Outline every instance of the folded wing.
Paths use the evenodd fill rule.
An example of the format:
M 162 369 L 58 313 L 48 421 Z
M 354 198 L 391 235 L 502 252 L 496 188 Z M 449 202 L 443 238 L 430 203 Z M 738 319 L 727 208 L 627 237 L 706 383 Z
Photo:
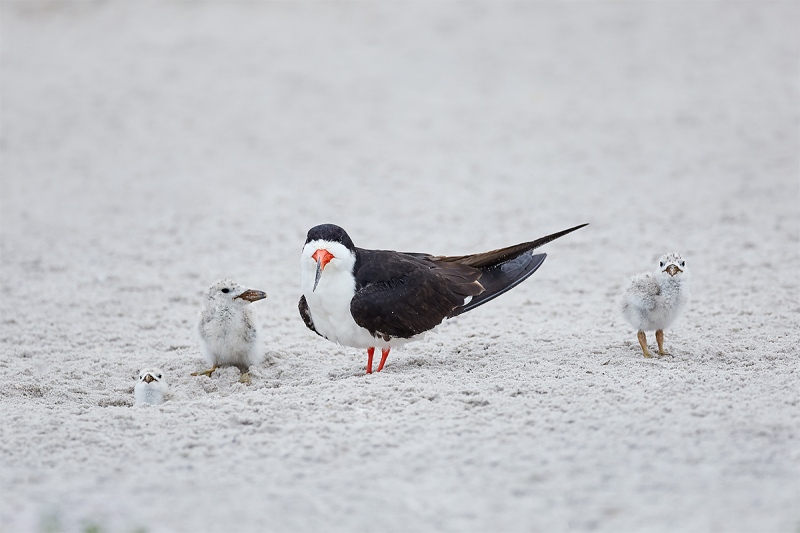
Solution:
M 508 291 L 532 275 L 544 261 L 546 254 L 532 254 L 533 249 L 587 225 L 583 224 L 533 241 L 483 253 L 460 256 L 434 256 L 416 253 L 400 253 L 370 250 L 358 250 L 366 258 L 356 280 L 356 292 L 351 302 L 351 312 L 357 323 L 375 336 L 387 339 L 395 337 L 408 338 L 433 328 L 447 318 L 452 318 L 481 305 Z M 359 278 L 371 280 L 369 284 L 360 282 Z

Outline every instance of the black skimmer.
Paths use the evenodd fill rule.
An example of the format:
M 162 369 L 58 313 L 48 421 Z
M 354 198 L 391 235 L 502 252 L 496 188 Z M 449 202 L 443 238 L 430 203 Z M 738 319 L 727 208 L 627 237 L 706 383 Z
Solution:
M 299 302 L 299 311 L 307 327 L 324 338 L 345 346 L 367 349 L 368 357 L 366 373 L 371 374 L 375 347 L 381 347 L 382 355 L 377 371 L 381 371 L 392 348 L 413 340 L 443 322 L 488 302 L 519 284 L 535 272 L 545 259 L 546 254 L 532 254 L 533 250 L 553 240 L 587 225 L 583 224 L 533 241 L 483 253 L 459 256 L 435 256 L 428 254 L 357 248 L 343 228 L 332 224 L 322 224 L 310 229 L 301 255 L 302 284 L 304 293 Z

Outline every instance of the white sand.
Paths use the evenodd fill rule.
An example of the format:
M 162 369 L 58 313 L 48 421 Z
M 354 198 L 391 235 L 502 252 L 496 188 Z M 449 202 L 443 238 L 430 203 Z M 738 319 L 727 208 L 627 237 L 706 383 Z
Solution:
M 388 3 L 124 2 L 2 2 L 2 8 L 2 89 L 0 489 L 0 531 L 558 531 L 797 531 L 800 526 L 800 213 L 799 2 Z M 592 225 L 544 247 L 549 257 L 538 273 L 512 292 L 441 327 L 439 332 L 392 354 L 383 373 L 363 376 L 366 354 L 324 341 L 306 329 L 297 312 L 300 251 L 308 228 L 323 221 L 341 224 L 359 246 L 450 254 L 477 252 L 528 240 L 586 221 Z M 188 376 L 205 366 L 192 330 L 203 289 L 222 276 L 270 293 L 257 305 L 268 361 L 253 370 L 253 385 L 240 385 L 236 369 L 224 369 L 211 379 Z M 693 301 L 665 339 L 673 357 L 647 361 L 614 304 L 627 276 L 651 268 L 661 252 L 683 252 L 692 270 Z M 163 407 L 134 407 L 132 391 L 138 369 L 161 365 L 174 393 Z

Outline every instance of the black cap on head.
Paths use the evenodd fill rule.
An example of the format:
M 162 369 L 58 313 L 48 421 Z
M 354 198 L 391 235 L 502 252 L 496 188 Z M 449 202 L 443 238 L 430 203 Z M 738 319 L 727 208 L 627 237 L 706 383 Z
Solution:
M 342 227 L 332 224 L 323 224 L 314 227 L 309 230 L 307 236 L 306 243 L 316 240 L 321 240 L 340 243 L 350 250 L 354 250 L 355 246 L 349 236 Z

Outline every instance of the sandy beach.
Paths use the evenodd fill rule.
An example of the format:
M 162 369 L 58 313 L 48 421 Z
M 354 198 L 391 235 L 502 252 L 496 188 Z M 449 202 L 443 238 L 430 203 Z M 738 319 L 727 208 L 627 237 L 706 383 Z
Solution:
M 792 532 L 800 528 L 800 9 L 798 1 L 686 2 L 176 2 L 1 2 L 0 15 L 0 532 L 505 532 L 590 531 Z M 323 340 L 306 328 L 296 309 L 301 292 L 299 259 L 308 228 L 327 221 L 343 226 L 358 247 L 457 255 L 506 247 L 586 222 L 589 226 L 542 247 L 548 259 L 530 279 L 496 300 L 442 324 L 435 332 L 392 353 L 383 372 L 365 376 L 366 353 Z M 203 291 L 220 277 L 269 293 L 256 304 L 264 362 L 251 368 L 252 384 L 239 384 L 237 368 L 223 368 L 210 378 L 189 375 L 206 367 L 194 331 Z M 686 312 L 666 333 L 667 358 L 645 359 L 616 302 L 630 275 L 654 269 L 661 253 L 679 251 L 688 262 L 692 296 Z M 172 393 L 161 406 L 134 405 L 133 389 L 139 369 L 161 366 Z

